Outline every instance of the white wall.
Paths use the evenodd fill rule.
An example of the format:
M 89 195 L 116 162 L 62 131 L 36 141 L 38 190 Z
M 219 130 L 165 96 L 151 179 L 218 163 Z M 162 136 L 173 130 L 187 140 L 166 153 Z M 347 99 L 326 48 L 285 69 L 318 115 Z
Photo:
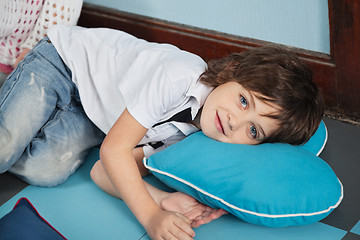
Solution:
M 85 2 L 99 5 L 169 21 L 218 31 L 231 34 L 268 41 L 325 53 L 330 53 L 329 34 L 328 9 L 327 0 L 84 0 Z

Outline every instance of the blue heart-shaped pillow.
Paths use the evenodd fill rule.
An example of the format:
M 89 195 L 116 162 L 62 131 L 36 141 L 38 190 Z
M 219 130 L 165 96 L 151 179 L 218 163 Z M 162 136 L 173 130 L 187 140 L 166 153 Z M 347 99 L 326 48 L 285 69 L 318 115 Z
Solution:
M 326 145 L 327 133 L 325 125 L 322 121 L 314 136 L 304 146 L 293 146 L 288 144 L 276 143 L 253 145 L 245 145 L 222 143 L 207 137 L 201 132 L 195 133 L 178 143 L 173 145 L 162 151 L 153 155 L 148 159 L 144 159 L 144 164 L 156 177 L 169 186 L 179 191 L 187 193 L 201 202 L 214 208 L 222 208 L 243 220 L 251 223 L 273 227 L 279 227 L 308 224 L 321 220 L 331 213 L 331 211 L 339 205 L 343 197 L 342 184 L 328 164 L 317 156 Z

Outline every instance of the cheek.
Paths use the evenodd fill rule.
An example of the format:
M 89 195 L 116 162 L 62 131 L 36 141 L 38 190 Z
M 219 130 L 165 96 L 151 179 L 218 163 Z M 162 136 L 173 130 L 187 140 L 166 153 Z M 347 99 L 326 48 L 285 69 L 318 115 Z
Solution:
M 260 142 L 255 140 L 256 139 L 251 139 L 247 137 L 243 137 L 245 138 L 238 138 L 230 141 L 232 142 L 229 143 L 238 144 L 252 145 L 256 145 L 260 144 Z
M 239 129 L 235 132 L 233 134 L 230 138 L 230 143 L 238 144 L 255 145 L 259 144 L 260 142 L 255 139 L 249 137 L 247 133 L 247 128 L 245 127 Z
M 204 112 L 201 116 L 200 121 L 200 125 L 201 129 L 204 133 L 205 135 L 210 134 L 211 128 L 212 124 L 211 126 L 210 117 L 205 113 Z

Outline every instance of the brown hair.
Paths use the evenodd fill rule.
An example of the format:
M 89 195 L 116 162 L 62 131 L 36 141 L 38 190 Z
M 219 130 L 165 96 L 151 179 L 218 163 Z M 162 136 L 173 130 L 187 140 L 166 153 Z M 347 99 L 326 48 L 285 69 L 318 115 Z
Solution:
M 262 47 L 248 50 L 241 53 L 236 53 L 222 59 L 213 60 L 208 63 L 208 68 L 200 77 L 200 81 L 209 86 L 216 87 L 224 83 L 231 81 L 237 82 L 257 97 L 265 102 L 270 102 L 280 106 L 279 112 L 268 117 L 278 119 L 281 127 L 274 133 L 266 138 L 263 142 L 282 142 L 297 145 L 304 143 L 314 134 L 319 125 L 324 113 L 324 105 L 322 96 L 312 78 L 312 72 L 308 66 L 298 58 L 296 54 L 283 48 L 277 47 Z

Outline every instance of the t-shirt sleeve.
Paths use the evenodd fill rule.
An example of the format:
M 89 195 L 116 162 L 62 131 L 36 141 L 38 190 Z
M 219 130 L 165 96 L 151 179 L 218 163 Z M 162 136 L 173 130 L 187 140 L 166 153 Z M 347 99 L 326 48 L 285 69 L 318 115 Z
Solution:
M 180 104 L 183 100 L 184 93 L 187 87 L 185 81 L 183 86 L 173 86 L 175 80 L 168 76 L 172 59 L 178 57 L 175 49 L 173 50 L 171 46 L 159 46 L 152 48 L 146 49 L 138 53 L 136 57 L 129 67 L 123 79 L 119 85 L 120 90 L 124 97 L 127 109 L 134 118 L 143 126 L 148 129 L 161 120 L 166 113 Z

